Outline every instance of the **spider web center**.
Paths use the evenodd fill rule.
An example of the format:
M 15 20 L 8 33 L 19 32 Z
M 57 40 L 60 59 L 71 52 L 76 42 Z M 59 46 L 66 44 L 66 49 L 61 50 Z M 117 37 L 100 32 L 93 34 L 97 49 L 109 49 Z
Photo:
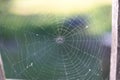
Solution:
M 61 44 L 64 43 L 64 37 L 60 36 L 58 36 L 55 40 L 55 41 L 57 44 Z

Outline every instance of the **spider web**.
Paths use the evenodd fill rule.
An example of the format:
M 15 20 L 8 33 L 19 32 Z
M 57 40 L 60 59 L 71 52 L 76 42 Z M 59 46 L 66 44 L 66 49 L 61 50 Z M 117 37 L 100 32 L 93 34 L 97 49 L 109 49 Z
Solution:
M 94 37 L 89 34 L 89 30 L 90 26 L 89 25 L 89 21 L 87 20 L 82 19 L 82 17 L 76 16 L 73 18 L 64 17 L 60 22 L 57 18 L 53 18 L 53 22 L 51 19 L 51 24 L 57 23 L 57 25 L 53 26 L 49 26 L 47 25 L 42 27 L 38 27 L 35 29 L 32 27 L 25 28 L 21 28 L 21 29 L 18 35 L 15 30 L 14 39 L 16 46 L 16 50 L 17 54 L 14 53 L 15 56 L 10 56 L 9 51 L 5 46 L 3 52 L 9 62 L 10 69 L 13 70 L 9 73 L 16 78 L 32 80 L 105 80 L 103 77 L 102 59 L 104 54 L 104 49 L 103 49 L 101 44 L 98 44 L 102 41 L 101 37 Z M 34 24 L 31 26 L 39 26 L 39 24 Z M 51 15 L 46 17 L 51 17 L 52 19 Z M 45 21 L 44 19 L 43 22 Z

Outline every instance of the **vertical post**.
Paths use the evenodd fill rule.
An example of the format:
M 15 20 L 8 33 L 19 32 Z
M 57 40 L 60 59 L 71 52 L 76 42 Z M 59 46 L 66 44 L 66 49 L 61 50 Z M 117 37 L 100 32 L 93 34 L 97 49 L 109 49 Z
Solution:
M 117 53 L 118 41 L 118 0 L 112 0 L 112 45 L 111 56 L 111 60 L 110 73 L 110 80 L 115 80 L 118 78 L 116 78 L 117 64 L 117 55 L 118 51 Z
M 0 54 L 0 80 L 5 80 L 5 78 L 3 66 L 1 56 Z
M 118 9 L 118 48 L 117 61 L 117 76 L 116 74 L 117 80 L 120 80 L 120 7 Z M 120 1 L 117 3 L 120 5 Z

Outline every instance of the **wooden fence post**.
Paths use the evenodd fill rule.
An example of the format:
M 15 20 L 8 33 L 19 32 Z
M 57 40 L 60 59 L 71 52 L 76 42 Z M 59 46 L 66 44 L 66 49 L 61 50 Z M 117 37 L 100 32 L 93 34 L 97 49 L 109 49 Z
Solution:
M 119 3 L 118 5 L 118 0 L 112 0 L 112 45 L 111 56 L 111 60 L 110 73 L 110 80 L 116 80 L 117 78 L 116 79 L 117 75 L 116 77 L 117 73 L 116 75 L 117 69 L 117 59 L 118 51 L 117 53 L 118 43 L 118 7 Z
M 3 66 L 2 59 L 1 58 L 1 54 L 0 56 L 0 80 L 5 80 L 5 76 Z

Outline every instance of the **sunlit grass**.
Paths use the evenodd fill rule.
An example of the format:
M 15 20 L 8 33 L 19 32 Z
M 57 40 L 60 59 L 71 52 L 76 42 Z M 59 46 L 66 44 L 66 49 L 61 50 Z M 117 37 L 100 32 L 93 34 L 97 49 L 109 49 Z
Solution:
M 76 13 L 83 12 L 87 11 L 97 6 L 106 5 L 111 4 L 111 0 L 13 0 L 13 4 L 10 10 L 10 12 L 14 13 L 15 14 L 27 15 L 30 14 L 37 14 L 41 13 L 45 14 L 45 13 L 60 14 L 72 14 Z

